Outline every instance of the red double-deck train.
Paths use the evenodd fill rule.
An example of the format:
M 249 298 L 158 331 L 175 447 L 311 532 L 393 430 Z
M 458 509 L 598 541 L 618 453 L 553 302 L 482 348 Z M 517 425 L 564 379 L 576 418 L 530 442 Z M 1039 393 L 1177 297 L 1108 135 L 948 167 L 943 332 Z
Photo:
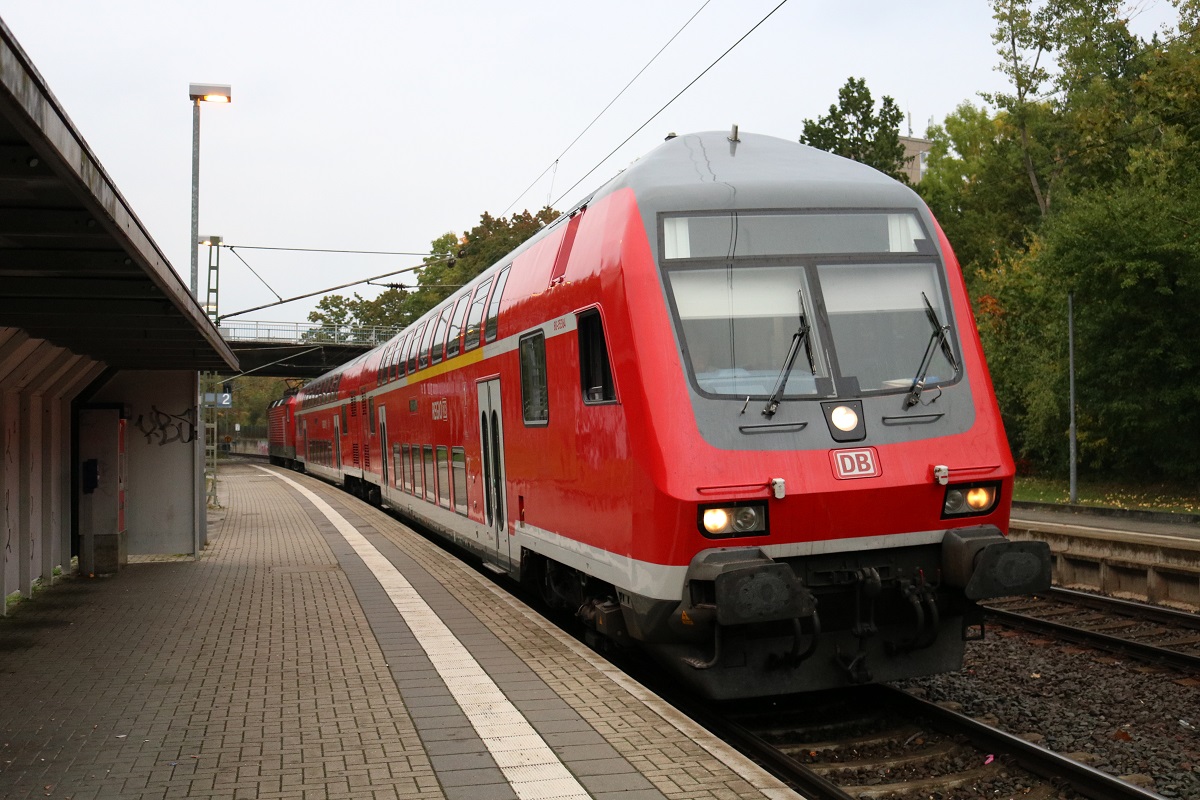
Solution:
M 958 263 L 931 213 L 912 190 L 868 167 L 792 142 L 734 132 L 673 136 L 386 344 L 327 374 L 270 408 L 272 459 L 315 474 L 413 517 L 578 615 L 599 634 L 648 649 L 699 692 L 717 699 L 766 695 L 909 677 L 959 668 L 966 638 L 982 631 L 976 599 L 1044 590 L 1051 580 L 1048 547 L 1006 539 L 1013 467 Z

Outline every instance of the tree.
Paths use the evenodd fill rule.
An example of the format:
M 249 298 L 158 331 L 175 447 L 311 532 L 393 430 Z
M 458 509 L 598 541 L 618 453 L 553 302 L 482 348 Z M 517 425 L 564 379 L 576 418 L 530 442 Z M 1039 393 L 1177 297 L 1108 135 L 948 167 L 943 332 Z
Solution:
M 1076 316 L 1078 424 L 1081 465 L 1095 473 L 1196 479 L 1200 473 L 1189 443 L 1200 439 L 1200 356 L 1189 342 L 1200 319 L 1200 242 L 1194 233 L 1200 214 L 1200 132 L 1193 122 L 1200 113 L 1200 56 L 1195 55 L 1194 34 L 1142 44 L 1128 38 L 1120 20 L 1076 14 L 1099 31 L 1090 38 L 1076 29 L 1059 35 L 1063 56 L 1056 111 L 1066 140 L 1076 145 L 1062 157 L 1054 208 L 1030 231 L 1027 250 L 1013 253 L 979 281 L 985 293 L 977 300 L 977 316 L 1013 447 L 1021 455 L 1052 471 L 1065 470 L 1067 421 L 1066 294 L 1074 291 Z
M 1067 292 L 1075 295 L 1077 413 L 1081 466 L 1093 474 L 1196 479 L 1200 471 L 1187 443 L 1200 439 L 1198 357 L 1187 338 L 1200 322 L 1200 244 L 1194 232 L 1200 209 L 1200 74 L 1194 30 L 1145 42 L 1130 34 L 1120 2 L 1087 0 L 994 0 L 1002 72 L 1010 77 L 1010 91 L 985 98 L 996 102 L 995 114 L 963 106 L 929 133 L 935 144 L 920 190 L 941 221 L 964 262 L 993 379 L 1013 450 L 1040 469 L 1060 473 L 1067 469 Z M 1182 8 L 1184 22 L 1200 3 L 1187 0 Z
M 884 96 L 876 113 L 874 101 L 864 79 L 850 77 L 838 93 L 838 104 L 830 106 L 829 114 L 814 121 L 805 118 L 800 142 L 868 165 L 898 180 L 908 182 L 904 169 L 906 161 L 903 145 L 899 142 L 899 128 L 904 116 L 890 96 Z
M 1192 344 L 1200 306 L 1200 244 L 1193 232 L 1200 217 L 1200 181 L 1193 170 L 1169 184 L 1146 183 L 1114 185 L 1071 198 L 1070 208 L 1055 214 L 1028 250 L 983 279 L 990 292 L 980 298 L 978 320 L 1015 451 L 1056 472 L 1065 469 L 1067 415 L 1066 292 L 1074 291 L 1080 462 L 1096 473 L 1200 479 L 1200 465 L 1194 457 L 1194 443 L 1200 440 L 1200 354 Z
M 1037 225 L 1040 215 L 1037 205 L 1015 176 L 1022 172 L 1020 151 L 1005 115 L 992 115 L 985 109 L 964 102 L 940 125 L 931 125 L 925 136 L 933 142 L 926 163 L 926 172 L 917 188 L 943 227 L 956 252 L 972 290 L 976 273 L 994 269 L 1006 257 L 1025 248 L 1029 231 Z
M 388 289 L 373 300 L 366 300 L 356 293 L 352 300 L 340 295 L 328 295 L 322 298 L 316 311 L 310 312 L 308 320 L 339 328 L 378 326 L 407 326 L 515 249 L 560 214 L 546 206 L 534 215 L 527 210 L 513 216 L 496 218 L 485 212 L 475 227 L 459 236 L 448 232 L 434 240 L 421 268 L 416 271 L 416 287 L 410 290 L 402 285 Z
M 1046 162 L 1048 150 L 1030 134 L 1040 114 L 1047 111 L 1045 105 L 1032 101 L 1049 78 L 1047 63 L 1055 45 L 1054 32 L 1057 4 L 1052 2 L 1035 9 L 1033 0 L 992 0 L 994 16 L 998 26 L 992 37 L 1002 61 L 996 69 L 1008 77 L 1013 91 L 984 95 L 984 99 L 1007 111 L 1019 133 L 1022 158 L 1027 178 L 1042 216 L 1049 212 L 1050 203 L 1049 188 L 1045 187 L 1034 162 L 1035 156 Z

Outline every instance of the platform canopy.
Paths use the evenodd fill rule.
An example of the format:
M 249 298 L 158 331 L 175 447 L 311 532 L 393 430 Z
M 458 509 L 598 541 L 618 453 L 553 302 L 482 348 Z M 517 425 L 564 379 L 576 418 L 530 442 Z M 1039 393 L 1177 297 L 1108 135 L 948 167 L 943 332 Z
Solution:
M 14 328 L 115 369 L 237 370 L 237 359 L 104 170 L 7 27 L 0 20 L 0 327 Z

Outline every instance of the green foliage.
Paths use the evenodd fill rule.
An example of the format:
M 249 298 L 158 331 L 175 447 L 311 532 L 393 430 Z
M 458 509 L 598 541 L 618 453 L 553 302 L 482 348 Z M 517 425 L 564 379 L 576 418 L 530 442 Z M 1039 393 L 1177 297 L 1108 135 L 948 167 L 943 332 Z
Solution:
M 985 109 L 964 102 L 939 126 L 931 126 L 926 135 L 933 143 L 927 161 L 926 174 L 917 188 L 955 245 L 956 253 L 973 288 L 973 277 L 977 272 L 991 270 L 1007 256 L 1025 248 L 1029 232 L 1039 222 L 1040 214 L 1034 198 L 1020 180 L 1014 180 L 1022 171 L 1020 151 L 1005 115 L 993 116 Z
M 863 79 L 850 77 L 838 93 L 839 103 L 830 106 L 829 114 L 814 121 L 805 118 L 800 142 L 868 165 L 892 177 L 907 183 L 904 149 L 899 140 L 899 128 L 904 116 L 891 97 L 884 95 L 877 112 L 872 96 Z
M 1197 0 L 1180 2 L 1182 33 L 1142 42 L 1127 29 L 1128 13 L 1117 0 L 993 0 L 999 66 L 1010 86 L 986 97 L 995 112 L 965 104 L 927 134 L 934 143 L 920 190 L 956 247 L 975 298 L 976 316 L 1014 453 L 1037 472 L 1065 475 L 1068 465 L 1067 292 L 1074 292 L 1078 439 L 1081 470 L 1093 476 L 1200 478 L 1200 465 L 1191 453 L 1200 436 L 1199 350 L 1193 343 L 1200 314 L 1200 246 L 1194 231 L 1200 216 L 1200 72 L 1196 50 Z
M 417 284 L 411 291 L 406 287 L 389 288 L 373 300 L 364 299 L 356 292 L 352 299 L 341 295 L 328 295 L 322 298 L 317 309 L 309 314 L 309 321 L 340 328 L 379 326 L 407 326 L 523 243 L 560 214 L 546 206 L 535 214 L 525 211 L 510 217 L 496 218 L 485 212 L 475 227 L 459 236 L 448 232 L 431 242 L 430 254 L 416 272 Z
M 232 421 L 244 426 L 263 426 L 267 424 L 266 414 L 269 403 L 283 396 L 289 385 L 287 380 L 282 379 L 245 375 L 232 380 L 233 399 Z

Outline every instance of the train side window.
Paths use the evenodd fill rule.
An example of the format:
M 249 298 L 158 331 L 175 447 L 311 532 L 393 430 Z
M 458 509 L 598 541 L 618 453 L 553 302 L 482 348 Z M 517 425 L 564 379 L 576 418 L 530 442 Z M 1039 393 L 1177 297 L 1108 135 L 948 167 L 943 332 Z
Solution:
M 437 502 L 436 477 L 436 469 L 434 461 L 433 449 L 432 445 L 424 445 L 422 449 L 422 459 L 424 474 L 424 495 L 425 499 L 431 502 Z
M 451 470 L 453 477 L 453 498 L 454 508 L 458 513 L 466 515 L 468 510 L 467 499 L 467 481 L 465 451 L 463 447 L 452 447 L 451 452 Z
M 423 470 L 419 468 L 421 457 L 420 445 L 414 444 L 411 447 L 411 457 L 410 464 L 412 483 L 412 493 L 419 497 L 423 495 L 422 486 Z
M 391 362 L 389 366 L 390 374 L 390 381 L 398 380 L 400 376 L 400 363 L 403 351 L 403 346 L 405 342 L 405 337 L 400 337 L 395 346 L 392 356 Z
M 399 488 L 402 484 L 402 468 L 403 464 L 401 456 L 401 445 L 397 444 L 392 444 L 392 477 L 393 485 Z
M 593 404 L 616 402 L 615 389 L 601 315 L 598 310 L 594 309 L 579 314 L 577 328 L 579 348 L 581 387 L 585 404 Z
M 369 425 L 370 435 L 376 435 L 376 420 L 374 398 L 369 398 L 368 403 L 368 409 L 367 413 L 369 418 Z
M 390 346 L 386 346 L 380 355 L 380 359 L 377 365 L 376 370 L 377 386 L 383 385 L 385 370 L 387 361 L 390 355 Z
M 430 361 L 433 365 L 439 363 L 443 360 L 446 333 L 449 326 L 449 320 L 452 309 L 451 305 L 447 305 L 439 316 L 435 332 L 432 341 L 432 349 Z
M 410 375 L 417 370 L 418 366 L 417 352 L 419 348 L 419 341 L 425 326 L 423 324 L 414 334 L 412 338 L 411 343 L 407 357 L 407 371 Z
M 497 338 L 498 328 L 498 317 L 500 304 L 511 267 L 509 264 L 498 275 L 495 289 L 488 307 L 488 313 L 485 332 L 485 342 L 492 342 Z
M 446 358 L 450 359 L 458 355 L 461 350 L 461 339 L 462 325 L 469 303 L 470 295 L 463 295 L 457 302 L 451 320 L 446 348 Z
M 519 345 L 523 418 L 526 425 L 548 425 L 548 383 L 546 371 L 545 336 L 541 330 L 521 338 Z
M 445 446 L 437 446 L 438 491 L 438 497 L 439 505 L 450 508 L 450 490 L 448 448 Z
M 468 351 L 477 347 L 481 342 L 480 328 L 486 307 L 488 293 L 493 280 L 489 278 L 476 288 L 468 316 L 463 350 Z
M 401 365 L 402 374 L 411 374 L 415 369 L 415 351 L 416 343 L 419 337 L 419 331 L 414 331 L 409 335 L 405 344 Z
M 421 340 L 420 347 L 418 353 L 418 368 L 424 368 L 429 366 L 429 361 L 430 343 L 433 336 L 434 326 L 434 320 L 429 320 L 424 327 L 424 331 Z
M 341 431 L 344 436 L 349 431 L 348 418 L 347 404 L 342 404 L 341 409 Z
M 571 214 L 558 249 L 555 262 L 550 275 L 550 286 L 562 282 L 579 226 L 586 208 L 585 207 Z

